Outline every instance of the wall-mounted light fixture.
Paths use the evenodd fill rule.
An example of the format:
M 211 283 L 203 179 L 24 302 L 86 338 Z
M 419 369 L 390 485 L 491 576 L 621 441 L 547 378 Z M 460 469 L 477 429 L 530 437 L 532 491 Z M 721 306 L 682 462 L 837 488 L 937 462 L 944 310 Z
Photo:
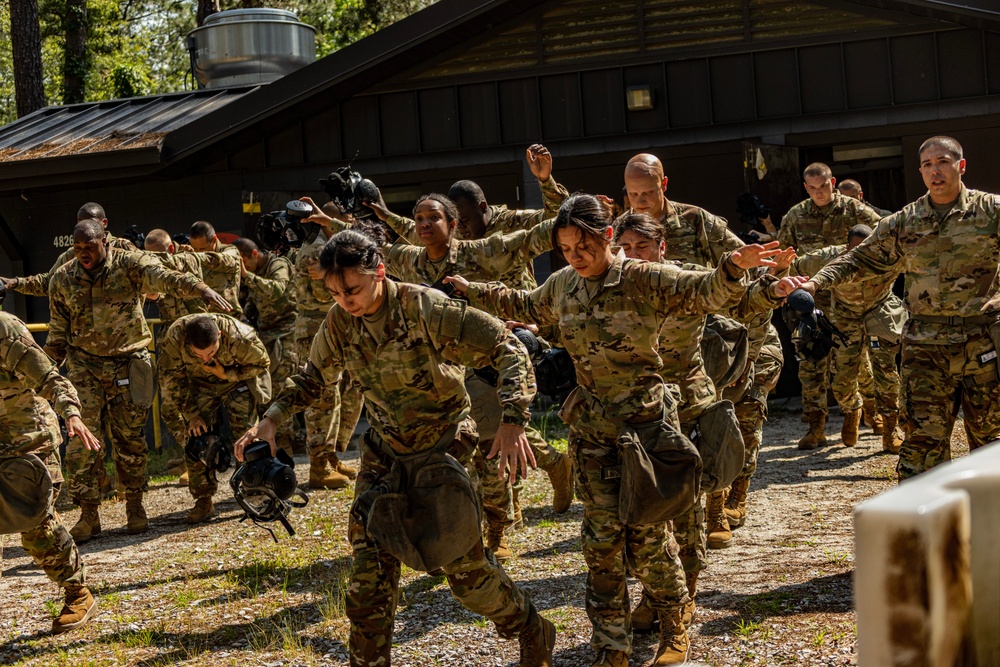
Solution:
M 629 111 L 640 111 L 653 109 L 654 105 L 654 97 L 652 87 L 648 85 L 641 85 L 637 86 L 631 86 L 626 89 L 626 93 L 627 107 Z

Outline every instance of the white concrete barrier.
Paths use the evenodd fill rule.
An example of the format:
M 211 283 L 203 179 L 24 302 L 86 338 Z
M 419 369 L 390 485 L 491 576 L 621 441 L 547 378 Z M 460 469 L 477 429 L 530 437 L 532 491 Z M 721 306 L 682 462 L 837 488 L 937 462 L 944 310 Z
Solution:
M 860 667 L 1000 667 L 1000 440 L 965 457 L 937 467 L 857 506 L 854 513 L 856 569 L 854 581 Z

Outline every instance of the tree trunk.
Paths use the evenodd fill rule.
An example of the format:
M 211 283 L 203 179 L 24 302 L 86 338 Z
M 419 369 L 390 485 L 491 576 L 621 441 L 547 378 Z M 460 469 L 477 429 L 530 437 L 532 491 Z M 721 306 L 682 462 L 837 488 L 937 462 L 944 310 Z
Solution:
M 197 25 L 200 26 L 204 25 L 206 18 L 211 15 L 220 11 L 220 4 L 219 0 L 198 0 L 197 19 Z
M 47 105 L 44 92 L 38 7 L 37 0 L 11 0 L 10 10 L 11 36 L 17 114 L 20 118 Z
M 85 102 L 85 90 L 90 61 L 87 46 L 88 21 L 87 16 L 86 0 L 66 0 L 66 10 L 64 21 L 65 46 L 63 68 L 63 101 L 66 104 Z

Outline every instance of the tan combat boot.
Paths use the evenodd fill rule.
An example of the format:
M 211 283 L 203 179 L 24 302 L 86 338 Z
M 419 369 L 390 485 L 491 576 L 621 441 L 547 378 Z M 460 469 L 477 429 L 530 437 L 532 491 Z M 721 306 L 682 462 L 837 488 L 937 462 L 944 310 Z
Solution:
M 78 521 L 69 532 L 78 545 L 84 542 L 101 533 L 101 527 L 99 513 L 99 503 L 85 501 L 81 503 L 81 515 Z
M 336 472 L 346 477 L 352 481 L 357 479 L 357 470 L 338 459 L 333 467 Z
M 827 444 L 825 434 L 826 414 L 822 412 L 816 411 L 807 413 L 806 414 L 809 426 L 809 431 L 798 443 L 798 450 L 811 450 Z
M 498 561 L 503 562 L 507 561 L 512 555 L 507 538 L 505 534 L 505 525 L 500 523 L 488 522 L 486 540 L 486 546 L 491 550 Z
M 892 454 L 898 454 L 904 438 L 902 431 L 897 425 L 898 419 L 898 414 L 887 414 L 883 416 L 884 420 L 884 431 L 882 435 L 882 441 L 883 451 Z
M 613 649 L 601 649 L 591 667 L 628 667 L 628 656 L 625 652 Z
M 733 483 L 727 495 L 724 511 L 731 531 L 743 526 L 745 522 L 747 512 L 746 505 L 750 478 L 738 477 Z
M 178 481 L 178 485 L 184 487 L 189 487 L 189 472 L 185 469 L 179 476 Z
M 128 534 L 139 534 L 145 532 L 148 528 L 148 519 L 142 503 L 143 495 L 142 491 L 126 492 L 126 517 L 127 521 L 126 530 Z
M 54 635 L 70 631 L 83 626 L 97 611 L 96 601 L 87 587 L 79 585 L 65 585 L 65 604 L 59 616 L 53 620 L 52 631 Z
M 196 498 L 195 506 L 189 512 L 186 518 L 186 523 L 191 524 L 197 524 L 205 521 L 215 516 L 216 514 L 213 500 L 211 496 L 202 496 Z
M 685 573 L 687 587 L 689 599 L 687 603 L 683 606 L 682 615 L 682 622 L 685 628 L 691 627 L 695 619 L 696 607 L 696 600 L 698 571 Z
M 707 548 L 716 549 L 728 548 L 732 542 L 732 533 L 724 512 L 725 498 L 725 490 L 707 495 L 706 506 L 707 530 Z
M 552 506 L 555 513 L 564 513 L 570 508 L 573 498 L 573 465 L 572 460 L 567 454 L 563 454 L 559 461 L 546 471 L 554 492 Z
M 311 459 L 310 463 L 309 482 L 309 487 L 313 489 L 337 489 L 345 487 L 350 483 L 350 479 L 336 470 L 330 468 L 328 464 L 328 459 L 316 457 Z
M 631 624 L 634 631 L 639 632 L 648 632 L 653 630 L 658 620 L 658 614 L 651 606 L 648 596 L 643 592 L 640 602 L 631 613 Z
M 556 633 L 555 626 L 549 621 L 541 617 L 533 608 L 527 626 L 519 633 L 518 638 L 520 646 L 520 654 L 519 667 L 552 667 L 554 644 Z
M 843 444 L 848 447 L 852 447 L 856 445 L 858 441 L 860 418 L 861 420 L 861 409 L 847 410 L 843 413 L 844 419 L 841 432 L 841 436 Z
M 877 411 L 875 400 L 863 400 L 862 414 L 864 423 L 868 425 L 872 430 L 873 434 L 878 435 L 882 435 L 884 431 L 884 422 L 881 414 Z
M 650 667 L 666 665 L 678 665 L 686 662 L 690 647 L 689 639 L 684 625 L 681 621 L 683 611 L 679 608 L 669 612 L 660 611 L 660 623 L 659 644 L 656 655 Z

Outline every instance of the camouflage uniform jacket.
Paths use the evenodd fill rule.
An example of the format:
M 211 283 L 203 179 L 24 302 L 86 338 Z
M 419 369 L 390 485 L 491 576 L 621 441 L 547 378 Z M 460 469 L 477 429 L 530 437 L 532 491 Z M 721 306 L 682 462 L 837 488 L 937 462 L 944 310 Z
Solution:
M 147 348 L 151 340 L 151 334 L 142 312 L 143 295 L 149 293 L 175 293 L 193 295 L 206 285 L 199 278 L 166 269 L 158 260 L 144 253 L 123 251 L 110 248 L 105 261 L 91 277 L 75 259 L 56 270 L 50 281 L 50 329 L 44 350 L 59 364 L 71 350 L 101 357 L 128 356 Z
M 674 264 L 651 263 L 628 259 L 619 250 L 593 297 L 588 297 L 586 279 L 579 276 L 572 267 L 565 267 L 550 276 L 543 285 L 530 292 L 513 290 L 498 284 L 472 283 L 468 291 L 469 303 L 498 314 L 502 318 L 543 325 L 557 324 L 563 344 L 573 359 L 578 381 L 593 402 L 580 416 L 581 422 L 594 432 L 615 438 L 623 423 L 651 421 L 660 417 L 664 387 L 660 373 L 664 365 L 659 353 L 658 336 L 667 317 L 702 315 L 717 310 L 746 289 L 741 279 L 745 272 L 726 260 L 714 271 L 684 271 Z
M 328 239 L 324 232 L 320 232 L 315 242 L 302 246 L 299 252 L 295 266 L 294 279 L 295 300 L 299 314 L 311 317 L 324 317 L 335 301 L 326 288 L 322 280 L 315 280 L 310 277 L 308 267 L 310 263 L 318 258 L 320 252 Z
M 536 256 L 552 249 L 552 229 L 556 221 L 551 218 L 530 229 L 507 234 L 499 234 L 472 241 L 451 239 L 447 258 L 437 265 L 429 259 L 423 246 L 400 241 L 384 248 L 386 271 L 401 281 L 434 285 L 448 275 L 461 275 L 469 280 L 488 281 L 501 281 Z M 390 226 L 403 220 L 403 226 L 392 228 L 404 238 L 416 232 L 409 229 L 411 225 L 415 228 L 414 221 L 396 216 L 390 216 Z
M 294 269 L 288 259 L 269 252 L 266 256 L 266 264 L 260 269 L 260 273 L 248 272 L 243 280 L 249 291 L 249 300 L 255 304 L 258 316 L 257 328 L 262 335 L 266 333 L 273 338 L 291 331 L 294 326 L 296 310 L 295 286 L 292 280 Z
M 664 229 L 666 249 L 664 259 L 697 264 L 709 267 L 716 267 L 724 254 L 742 247 L 744 243 L 729 229 L 725 219 L 714 215 L 699 207 L 668 200 L 660 221 Z
M 59 267 L 75 258 L 72 246 L 61 254 L 48 272 L 18 278 L 14 290 L 20 293 L 33 296 L 47 296 L 51 276 Z M 114 236 L 109 232 L 106 237 L 110 247 L 116 248 L 121 250 L 136 251 L 137 249 L 132 242 L 124 238 Z
M 287 380 L 283 392 L 265 414 L 279 424 L 319 399 L 324 386 L 335 384 L 345 369 L 363 389 L 373 428 L 394 451 L 403 454 L 422 450 L 434 445 L 450 426 L 464 420 L 470 414 L 470 401 L 464 387 L 465 367 L 492 365 L 499 373 L 498 394 L 503 407 L 503 423 L 528 424 L 529 406 L 535 395 L 534 375 L 525 349 L 498 319 L 429 288 L 386 280 L 384 284 L 387 311 L 383 341 L 378 343 L 361 322 L 338 306 L 331 307 L 324 326 L 313 340 L 306 371 Z
M 58 423 L 49 402 L 64 419 L 81 415 L 81 405 L 75 389 L 69 381 L 58 373 L 56 366 L 35 342 L 23 322 L 9 313 L 0 312 L 0 399 L 3 411 L 0 417 L 0 457 L 37 452 L 43 460 L 60 440 Z
M 865 224 L 874 228 L 879 222 L 880 216 L 865 203 L 847 196 L 834 192 L 832 202 L 823 210 L 816 206 L 811 199 L 807 199 L 792 207 L 782 219 L 777 238 L 782 248 L 793 247 L 799 252 L 803 253 L 845 241 L 849 230 L 857 224 Z
M 863 318 L 867 313 L 881 304 L 890 296 L 894 282 L 900 272 L 894 270 L 857 282 L 843 283 L 830 290 L 833 297 L 831 317 L 855 320 Z M 847 252 L 847 245 L 836 245 L 809 252 L 794 259 L 789 272 L 793 275 L 812 276 L 818 273 L 827 264 Z
M 980 309 L 1000 290 L 1000 196 L 967 188 L 963 185 L 956 205 L 940 221 L 926 194 L 897 213 L 883 219 L 873 233 L 858 246 L 824 267 L 812 280 L 823 290 L 850 281 L 855 281 L 895 271 L 904 272 L 904 302 L 911 317 L 903 334 L 908 341 L 940 344 L 965 342 L 968 328 L 961 323 L 945 324 L 920 321 L 920 316 L 943 317 L 973 317 L 982 315 Z M 970 331 L 981 332 L 979 327 Z
M 225 370 L 227 379 L 223 380 L 204 369 L 202 361 L 192 353 L 184 331 L 187 322 L 199 315 L 193 314 L 184 316 L 172 324 L 162 340 L 158 366 L 160 389 L 164 397 L 170 397 L 187 421 L 199 415 L 197 391 L 204 391 L 206 386 L 217 386 L 220 391 L 225 391 L 237 383 L 251 379 L 268 372 L 270 361 L 267 351 L 252 327 L 225 314 L 211 314 L 220 331 L 219 348 L 215 358 Z M 201 415 L 209 424 L 215 421 L 215 415 Z
M 150 255 L 158 259 L 165 268 L 199 278 L 229 302 L 233 309 L 228 314 L 238 318 L 243 314 L 239 303 L 240 279 L 240 262 L 229 255 L 216 252 L 178 252 L 173 254 L 156 252 L 149 252 Z M 207 312 L 207 306 L 200 297 L 185 299 L 175 294 L 161 294 L 156 302 L 161 317 L 167 324 L 184 315 Z

